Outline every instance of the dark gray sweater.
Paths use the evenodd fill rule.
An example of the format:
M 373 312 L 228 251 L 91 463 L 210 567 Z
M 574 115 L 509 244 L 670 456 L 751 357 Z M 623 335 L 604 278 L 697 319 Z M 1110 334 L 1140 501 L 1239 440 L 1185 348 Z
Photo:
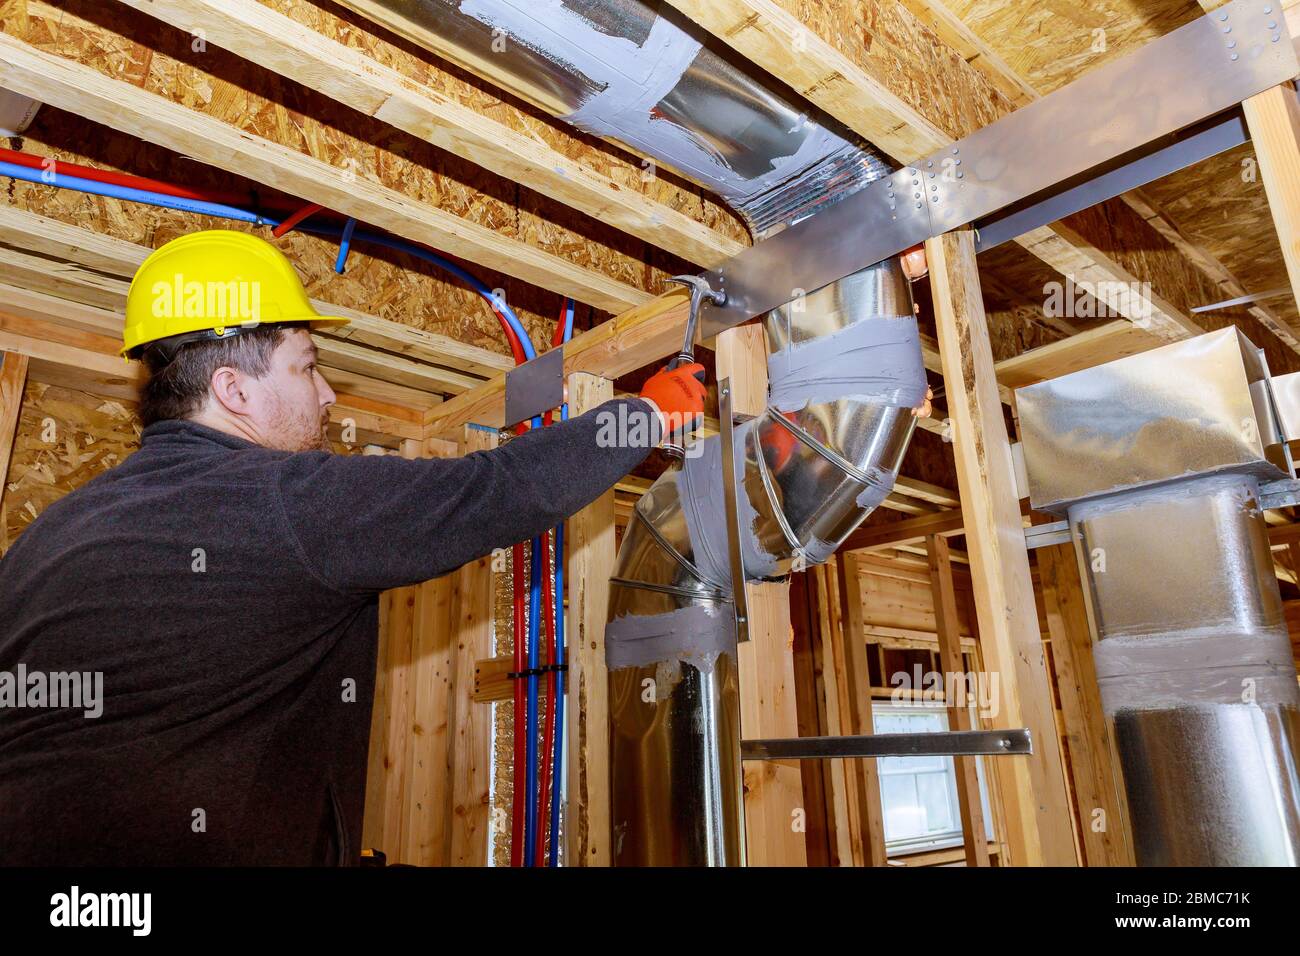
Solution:
M 601 494 L 644 459 L 648 447 L 597 447 L 600 411 L 649 411 L 639 399 L 613 401 L 573 420 L 516 438 L 500 448 L 450 460 L 276 452 L 191 422 L 167 421 L 146 427 L 138 453 L 47 508 L 0 560 L 0 675 L 39 672 L 102 672 L 102 715 L 93 718 L 72 707 L 0 707 L 0 862 L 7 864 L 352 864 L 359 853 L 377 646 L 378 592 L 426 580 L 551 528 Z

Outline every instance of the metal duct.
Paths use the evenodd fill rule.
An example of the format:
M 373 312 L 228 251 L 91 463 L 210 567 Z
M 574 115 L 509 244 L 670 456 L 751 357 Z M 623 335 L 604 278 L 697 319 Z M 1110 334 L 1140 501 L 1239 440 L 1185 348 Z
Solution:
M 1236 329 L 1226 329 L 1016 391 L 1033 507 L 1067 513 L 1096 634 L 1094 657 L 1103 708 L 1113 723 L 1140 865 L 1296 865 L 1300 858 L 1300 691 L 1260 503 L 1259 480 L 1289 478 L 1262 356 Z
M 716 192 L 738 212 L 756 235 L 779 223 L 810 212 L 820 202 L 846 197 L 885 171 L 878 157 L 846 134 L 826 127 L 701 43 L 679 13 L 657 0 L 353 0 L 354 7 L 585 132 L 624 144 Z
M 640 500 L 620 546 L 605 638 L 610 694 L 613 860 L 616 865 L 739 865 L 744 863 L 736 645 L 723 499 L 721 436 L 713 436 L 691 450 L 697 454 L 666 472 Z M 908 284 L 896 260 L 885 261 L 819 290 L 798 305 L 772 311 L 766 318 L 770 405 L 762 415 L 738 426 L 733 435 L 746 577 L 751 580 L 784 576 L 794 564 L 823 562 L 889 493 L 916 421 L 911 409 L 923 401 L 926 383 Z
M 651 0 L 365 0 L 363 12 L 384 8 L 383 22 L 585 131 L 622 143 L 709 188 L 727 200 L 760 239 L 891 172 L 869 148 L 821 125 L 700 42 L 675 10 Z M 615 864 L 734 865 L 744 863 L 736 651 L 723 491 L 720 437 L 697 444 L 682 464 L 667 471 L 641 499 L 619 550 L 606 641 L 610 687 L 613 856 Z M 890 259 L 806 295 L 791 288 L 791 303 L 767 315 L 770 404 L 764 414 L 737 427 L 733 435 L 745 576 L 751 580 L 785 575 L 794 563 L 823 562 L 888 494 L 916 422 L 910 410 L 923 402 L 926 383 L 909 286 L 897 261 Z

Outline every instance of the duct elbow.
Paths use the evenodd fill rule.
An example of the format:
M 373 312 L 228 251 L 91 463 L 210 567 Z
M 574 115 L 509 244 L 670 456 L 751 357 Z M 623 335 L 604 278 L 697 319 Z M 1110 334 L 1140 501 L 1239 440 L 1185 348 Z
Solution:
M 766 321 L 769 344 L 769 405 L 762 415 L 736 426 L 733 433 L 743 565 L 748 580 L 779 578 L 796 566 L 823 562 L 890 492 L 917 420 L 912 410 L 924 404 L 927 386 L 909 290 L 897 259 L 874 265 L 769 314 Z M 697 444 L 682 465 L 665 473 L 639 503 L 614 576 L 616 594 L 639 588 L 674 594 L 684 607 L 702 600 L 725 600 L 731 589 L 727 527 L 723 503 L 721 438 L 716 436 Z M 613 602 L 611 622 L 643 603 L 629 598 Z

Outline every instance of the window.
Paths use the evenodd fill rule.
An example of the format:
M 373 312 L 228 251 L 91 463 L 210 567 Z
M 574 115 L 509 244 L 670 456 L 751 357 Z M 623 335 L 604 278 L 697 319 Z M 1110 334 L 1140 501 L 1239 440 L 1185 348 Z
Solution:
M 878 760 L 884 818 L 886 853 L 894 855 L 961 845 L 963 838 L 953 757 L 884 757 Z M 924 706 L 876 700 L 873 704 L 874 733 L 913 733 L 948 731 L 947 713 L 941 706 Z M 982 758 L 977 758 L 977 770 L 986 835 L 992 833 Z

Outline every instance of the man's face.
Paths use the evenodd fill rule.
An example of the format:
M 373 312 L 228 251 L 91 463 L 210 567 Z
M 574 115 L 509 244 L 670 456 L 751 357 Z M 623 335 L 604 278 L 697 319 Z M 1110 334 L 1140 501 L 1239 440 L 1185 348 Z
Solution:
M 246 383 L 253 418 L 265 446 L 285 451 L 330 450 L 326 430 L 329 419 L 329 408 L 335 401 L 336 395 L 316 367 L 316 349 L 307 330 L 290 329 L 273 352 L 269 372 L 260 379 L 248 379 Z

